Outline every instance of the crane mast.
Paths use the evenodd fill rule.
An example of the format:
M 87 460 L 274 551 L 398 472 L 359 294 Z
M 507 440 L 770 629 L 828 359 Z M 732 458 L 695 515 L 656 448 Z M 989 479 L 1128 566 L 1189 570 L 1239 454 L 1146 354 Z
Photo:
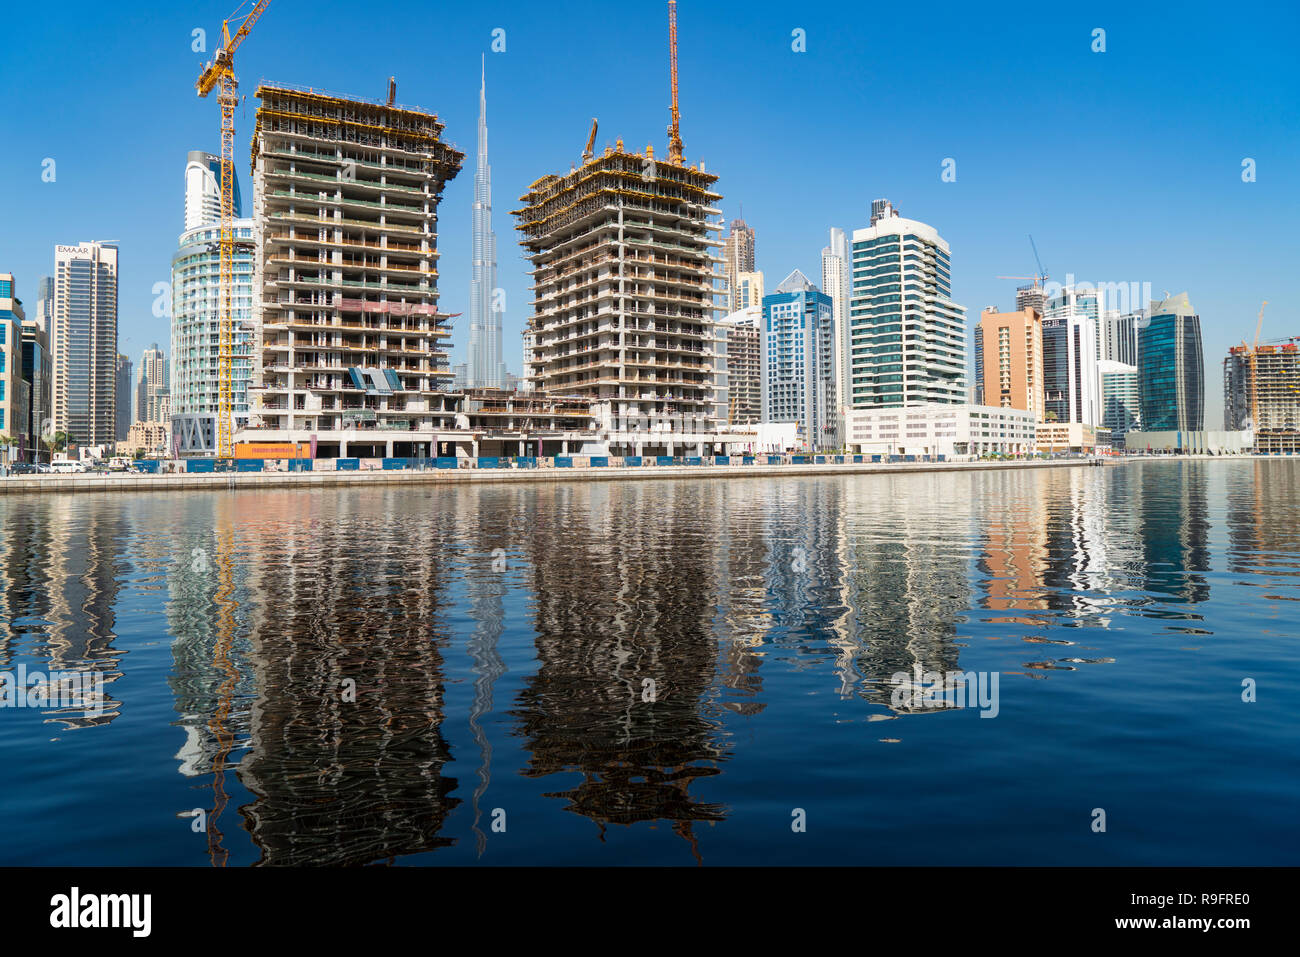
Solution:
M 676 23 L 676 0 L 668 0 L 669 25 L 670 65 L 671 97 L 670 124 L 668 128 L 669 144 L 669 161 L 675 164 L 682 164 L 684 148 L 680 134 L 680 116 L 678 106 L 677 28 Z
M 238 82 L 234 72 L 234 53 L 269 4 L 270 0 L 258 0 L 234 34 L 230 33 L 230 19 L 222 22 L 223 45 L 205 67 L 196 84 L 197 95 L 205 98 L 215 87 L 221 115 L 221 207 L 219 257 L 220 261 L 218 377 L 217 456 L 225 459 L 233 456 L 233 367 L 233 253 L 234 111 L 238 104 Z
M 1250 377 L 1249 386 L 1251 401 L 1251 427 L 1258 432 L 1259 425 L 1258 416 L 1258 375 L 1257 377 L 1259 339 L 1262 328 L 1263 312 L 1269 301 L 1265 300 L 1261 304 L 1258 316 L 1254 340 L 1248 354 L 1249 372 Z

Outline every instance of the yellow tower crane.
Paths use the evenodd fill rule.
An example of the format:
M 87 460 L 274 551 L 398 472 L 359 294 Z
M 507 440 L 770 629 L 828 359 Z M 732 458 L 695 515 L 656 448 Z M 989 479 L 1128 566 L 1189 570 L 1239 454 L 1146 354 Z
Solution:
M 1249 353 L 1250 388 L 1251 398 L 1251 427 L 1257 431 L 1259 427 L 1258 412 L 1258 394 L 1257 357 L 1264 310 L 1268 303 L 1266 299 L 1261 304 L 1258 316 L 1254 340 Z
M 676 164 L 682 164 L 684 146 L 680 134 L 680 116 L 678 106 L 677 28 L 676 21 L 676 0 L 668 0 L 669 24 L 671 94 L 670 124 L 668 128 L 669 146 L 669 162 Z
M 223 21 L 222 34 L 223 45 L 204 69 L 196 84 L 197 95 L 205 98 L 214 88 L 219 89 L 218 98 L 221 113 L 221 198 L 218 384 L 219 396 L 217 423 L 217 456 L 226 459 L 233 455 L 232 432 L 233 419 L 232 384 L 233 324 L 232 313 L 233 259 L 233 187 L 234 111 L 238 103 L 237 88 L 238 82 L 234 73 L 234 53 L 269 4 L 270 0 L 257 0 L 251 11 L 245 16 L 234 34 L 229 31 L 235 16 Z

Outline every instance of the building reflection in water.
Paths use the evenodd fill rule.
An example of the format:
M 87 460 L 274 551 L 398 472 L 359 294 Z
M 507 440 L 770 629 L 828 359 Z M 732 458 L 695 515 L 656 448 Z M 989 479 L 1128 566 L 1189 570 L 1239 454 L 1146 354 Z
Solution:
M 664 820 L 695 847 L 694 822 L 723 820 L 724 807 L 695 799 L 689 791 L 698 778 L 719 773 L 718 762 L 724 757 L 718 716 L 704 714 L 719 657 L 711 627 L 718 585 L 711 574 L 717 567 L 709 494 L 704 484 L 655 482 L 532 487 L 520 493 L 529 500 L 532 523 L 526 535 L 536 613 L 537 670 L 521 691 L 514 712 L 529 757 L 524 774 L 537 777 L 577 771 L 582 781 L 550 796 L 567 800 L 567 809 L 596 821 L 602 834 L 609 825 Z
M 1300 551 L 1300 525 L 1292 521 L 1280 520 L 1277 516 L 1291 516 L 1300 510 L 1300 471 L 1286 460 L 1255 460 L 1247 465 L 1245 472 L 1234 472 L 1226 491 L 1227 523 L 1230 533 L 1226 550 L 1228 571 L 1238 574 L 1295 577 L 1299 567 L 1294 556 Z
M 718 647 L 717 675 L 718 705 L 744 717 L 761 713 L 765 707 L 761 669 L 766 653 L 765 647 L 775 622 L 768 593 L 771 560 L 765 526 L 755 516 L 764 512 L 765 486 L 760 482 L 720 482 L 714 487 L 718 513 L 727 517 L 724 533 L 719 536 L 714 549 L 714 567 L 709 573 L 709 580 L 717 584 L 713 628 Z
M 993 623 L 1043 627 L 1047 622 L 1051 595 L 1045 583 L 1049 560 L 1047 505 L 1045 487 L 1051 476 L 1043 471 L 1000 470 L 989 473 L 979 487 L 982 491 L 978 507 L 984 529 L 984 554 L 977 560 L 977 570 L 982 576 L 982 586 L 976 594 L 980 607 L 1006 613 L 987 620 Z
M 0 670 L 13 670 L 18 659 L 26 657 L 29 671 L 49 675 L 55 672 L 76 673 L 83 680 L 103 683 L 72 706 L 50 706 L 42 709 L 48 720 L 70 730 L 110 724 L 123 706 L 112 696 L 113 686 L 121 676 L 124 652 L 115 647 L 116 608 L 120 583 L 129 564 L 125 555 L 131 541 L 121 507 L 108 508 L 78 496 L 23 496 L 20 507 L 5 507 L 0 553 Z
M 519 560 L 508 551 L 518 529 L 527 527 L 529 517 L 518 497 L 496 503 L 498 507 L 515 513 L 510 521 L 480 524 L 475 520 L 465 521 L 461 528 L 479 529 L 470 545 L 482 558 L 470 562 L 465 585 L 473 628 L 466 647 L 474 677 L 473 697 L 468 716 L 469 727 L 479 754 L 478 779 L 471 797 L 472 825 L 479 857 L 486 851 L 488 837 L 481 825 L 484 799 L 491 784 L 492 742 L 482 722 L 494 712 L 494 684 L 508 670 L 497 645 L 505 629 L 504 599 L 511 562 Z M 494 498 L 494 492 L 460 487 L 456 492 L 456 512 L 458 516 L 474 517 L 486 498 Z
M 846 556 L 843 604 L 851 610 L 844 634 L 853 647 L 848 668 L 841 668 L 842 688 L 856 682 L 859 694 L 894 711 L 892 677 L 899 673 L 956 671 L 959 651 L 954 644 L 960 615 L 970 606 L 969 556 L 961 545 L 970 535 L 970 499 L 965 476 L 944 475 L 878 477 L 872 480 L 842 483 L 845 499 L 838 512 L 852 533 Z
M 1142 463 L 1126 478 L 1129 489 L 1135 492 L 1136 508 L 1139 517 L 1138 539 L 1141 543 L 1143 575 L 1141 589 L 1164 604 L 1195 606 L 1208 600 L 1211 593 L 1205 575 L 1210 569 L 1209 528 L 1206 470 L 1211 463 L 1192 460 L 1173 463 Z M 1179 611 L 1161 607 L 1150 612 L 1155 616 L 1201 620 L 1201 616 L 1188 609 Z M 1143 471 L 1161 466 L 1160 481 L 1143 480 Z M 1178 470 L 1177 476 L 1169 475 L 1170 467 Z
M 35 662 L 52 670 L 99 672 L 111 690 L 126 661 L 116 629 L 162 595 L 173 660 L 168 680 L 177 726 L 176 766 L 208 813 L 210 861 L 225 864 L 242 825 L 265 864 L 368 864 L 447 847 L 447 816 L 466 799 L 465 821 L 481 856 L 491 836 L 492 789 L 509 774 L 557 781 L 547 798 L 606 832 L 610 826 L 666 821 L 698 854 L 697 823 L 724 821 L 730 808 L 709 800 L 704 779 L 723 773 L 740 727 L 797 682 L 870 703 L 871 717 L 898 714 L 890 678 L 899 673 L 958 671 L 969 617 L 1022 632 L 1057 626 L 1103 629 L 1129 614 L 1192 620 L 1209 594 L 1211 501 L 1226 501 L 1228 570 L 1280 592 L 1296 578 L 1300 528 L 1268 517 L 1295 513 L 1300 495 L 1293 463 L 1234 463 L 1208 485 L 1213 463 L 1187 461 L 1090 468 L 755 480 L 564 483 L 498 487 L 23 497 L 2 503 L 4 536 L 0 537 L 0 671 Z M 445 726 L 444 688 L 467 673 L 472 684 L 463 759 L 475 772 L 471 797 L 457 796 Z M 122 707 L 110 698 L 104 714 L 50 713 L 68 728 L 110 723 Z M 537 660 L 503 693 L 509 650 L 529 646 Z M 471 621 L 465 645 L 449 649 L 454 606 Z
M 169 615 L 177 623 L 176 672 L 172 680 L 187 739 L 181 755 L 183 773 L 210 774 L 213 793 L 209 815 L 209 852 L 218 866 L 227 860 L 221 837 L 229 767 L 255 799 L 238 810 L 264 865 L 353 865 L 387 861 L 451 844 L 440 832 L 448 812 L 460 802 L 450 796 L 457 783 L 441 773 L 450 753 L 441 731 L 444 686 L 442 617 L 446 574 L 434 532 L 418 515 L 393 523 L 394 507 L 387 495 L 306 496 L 292 491 L 202 498 L 211 530 L 212 568 L 196 573 L 194 545 L 174 568 Z

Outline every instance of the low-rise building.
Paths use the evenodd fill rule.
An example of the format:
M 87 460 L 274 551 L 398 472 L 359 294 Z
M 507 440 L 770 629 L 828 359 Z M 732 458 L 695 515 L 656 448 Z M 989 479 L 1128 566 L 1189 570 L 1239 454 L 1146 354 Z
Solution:
M 989 454 L 1025 455 L 1034 453 L 1036 430 L 1041 427 L 1031 411 L 990 406 L 941 404 L 937 403 L 893 409 L 853 410 L 847 413 L 848 450 L 854 454 L 942 455 L 946 457 Z
M 1098 441 L 1098 428 L 1092 425 L 1075 422 L 1039 422 L 1037 434 L 1037 450 L 1042 453 L 1056 453 L 1069 452 L 1089 454 L 1095 452 Z
M 130 425 L 126 439 L 117 443 L 117 453 L 123 455 L 134 455 L 139 449 L 147 454 L 166 453 L 171 433 L 169 423 L 137 421 Z
M 1174 430 L 1145 432 L 1136 431 L 1128 433 L 1124 438 L 1129 453 L 1142 452 L 1153 454 L 1249 454 L 1254 444 L 1254 432 L 1248 429 L 1236 431 L 1178 431 Z

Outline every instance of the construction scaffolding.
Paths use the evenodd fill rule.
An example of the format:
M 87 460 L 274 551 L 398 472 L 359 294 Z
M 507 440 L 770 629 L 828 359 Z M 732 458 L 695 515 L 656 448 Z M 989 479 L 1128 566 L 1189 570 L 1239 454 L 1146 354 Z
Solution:
M 1300 454 L 1300 347 L 1294 339 L 1281 344 L 1232 347 L 1224 362 L 1225 429 L 1231 430 L 1253 428 L 1255 433 L 1255 451 L 1262 454 Z
M 449 366 L 450 314 L 438 310 L 437 208 L 444 186 L 460 169 L 465 155 L 441 140 L 443 126 L 434 113 L 298 88 L 262 84 L 252 144 L 255 236 L 254 369 L 250 393 L 253 429 L 286 434 L 320 434 L 323 442 L 347 441 L 380 447 L 395 430 L 431 449 L 435 433 L 455 428 L 455 411 L 442 400 L 452 377 Z

